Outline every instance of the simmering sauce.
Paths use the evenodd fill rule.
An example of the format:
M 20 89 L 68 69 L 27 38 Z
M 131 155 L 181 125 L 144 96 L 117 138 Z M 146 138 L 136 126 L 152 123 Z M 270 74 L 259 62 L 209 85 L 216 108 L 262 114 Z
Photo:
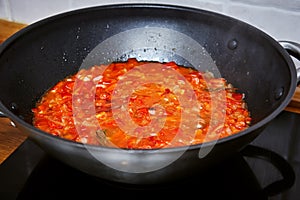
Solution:
M 50 134 L 63 138 L 81 143 L 135 149 L 148 149 L 192 145 L 215 140 L 235 134 L 249 127 L 252 120 L 246 104 L 243 93 L 239 93 L 235 87 L 224 79 L 215 77 L 209 72 L 201 72 L 191 68 L 180 66 L 173 62 L 162 63 L 145 61 L 138 61 L 132 58 L 124 62 L 117 62 L 106 65 L 93 66 L 88 69 L 81 69 L 77 73 L 66 78 L 57 83 L 44 94 L 32 110 L 34 114 L 33 125 Z

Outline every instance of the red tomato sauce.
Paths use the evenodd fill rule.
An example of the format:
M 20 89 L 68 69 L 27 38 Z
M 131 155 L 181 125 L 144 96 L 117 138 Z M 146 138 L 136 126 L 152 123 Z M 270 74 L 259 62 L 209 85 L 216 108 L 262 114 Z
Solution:
M 251 117 L 244 99 L 244 94 L 237 92 L 237 88 L 235 88 L 223 78 L 216 78 L 211 73 L 198 71 L 178 65 L 174 62 L 163 63 L 142 61 L 138 61 L 132 58 L 125 62 L 117 62 L 106 65 L 93 66 L 88 69 L 82 69 L 77 73 L 62 80 L 47 91 L 33 109 L 33 125 L 38 128 L 50 134 L 63 138 L 81 143 L 133 149 L 149 149 L 190 145 L 211 141 L 230 136 L 248 128 L 251 122 Z M 147 74 L 149 70 L 152 74 Z

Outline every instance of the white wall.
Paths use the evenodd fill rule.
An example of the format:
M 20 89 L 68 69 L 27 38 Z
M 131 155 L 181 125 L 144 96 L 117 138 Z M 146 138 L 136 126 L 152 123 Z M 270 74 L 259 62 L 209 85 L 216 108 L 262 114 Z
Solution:
M 278 40 L 292 40 L 300 43 L 300 0 L 143 0 L 64 0 L 0 0 L 0 18 L 6 19 L 12 21 L 20 22 L 29 24 L 52 15 L 80 8 L 99 5 L 122 3 L 133 3 L 137 2 L 142 3 L 165 3 L 178 5 L 182 5 L 204 9 L 221 13 L 234 17 L 249 23 L 261 29 L 273 37 Z

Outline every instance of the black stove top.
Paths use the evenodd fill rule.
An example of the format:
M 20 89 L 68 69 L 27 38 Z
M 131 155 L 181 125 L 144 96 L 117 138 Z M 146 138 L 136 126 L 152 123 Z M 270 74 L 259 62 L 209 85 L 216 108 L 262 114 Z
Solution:
M 283 200 L 294 200 L 299 199 L 300 193 L 300 115 L 294 113 L 283 111 L 280 115 L 271 122 L 258 138 L 245 148 L 245 150 L 234 155 L 219 165 L 212 168 L 194 177 L 167 184 L 141 186 L 116 183 L 100 180 L 83 173 L 64 164 L 48 155 L 29 139 L 27 139 L 0 167 L 0 200 L 17 199 L 61 199 L 61 197 L 71 199 L 74 197 L 82 197 L 86 199 L 92 198 L 107 198 L 116 197 L 132 199 L 168 197 L 198 197 L 202 199 L 236 199 L 243 200 L 247 199 L 256 200 L 260 199 Z

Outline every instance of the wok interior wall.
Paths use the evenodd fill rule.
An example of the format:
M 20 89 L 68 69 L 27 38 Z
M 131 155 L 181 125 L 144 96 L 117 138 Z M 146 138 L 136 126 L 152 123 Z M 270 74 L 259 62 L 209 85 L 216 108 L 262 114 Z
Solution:
M 300 43 L 300 28 L 296 28 L 300 25 L 300 0 L 233 0 L 216 0 L 212 1 L 208 0 L 130 0 L 84 0 L 67 0 L 63 1 L 59 0 L 46 1 L 38 0 L 28 0 L 24 1 L 14 0 L 0 0 L 0 18 L 7 19 L 13 21 L 25 23 L 29 24 L 49 16 L 74 9 L 98 5 L 122 3 L 165 3 L 179 5 L 184 5 L 213 11 L 232 16 L 247 22 L 263 30 L 278 40 L 292 40 Z

